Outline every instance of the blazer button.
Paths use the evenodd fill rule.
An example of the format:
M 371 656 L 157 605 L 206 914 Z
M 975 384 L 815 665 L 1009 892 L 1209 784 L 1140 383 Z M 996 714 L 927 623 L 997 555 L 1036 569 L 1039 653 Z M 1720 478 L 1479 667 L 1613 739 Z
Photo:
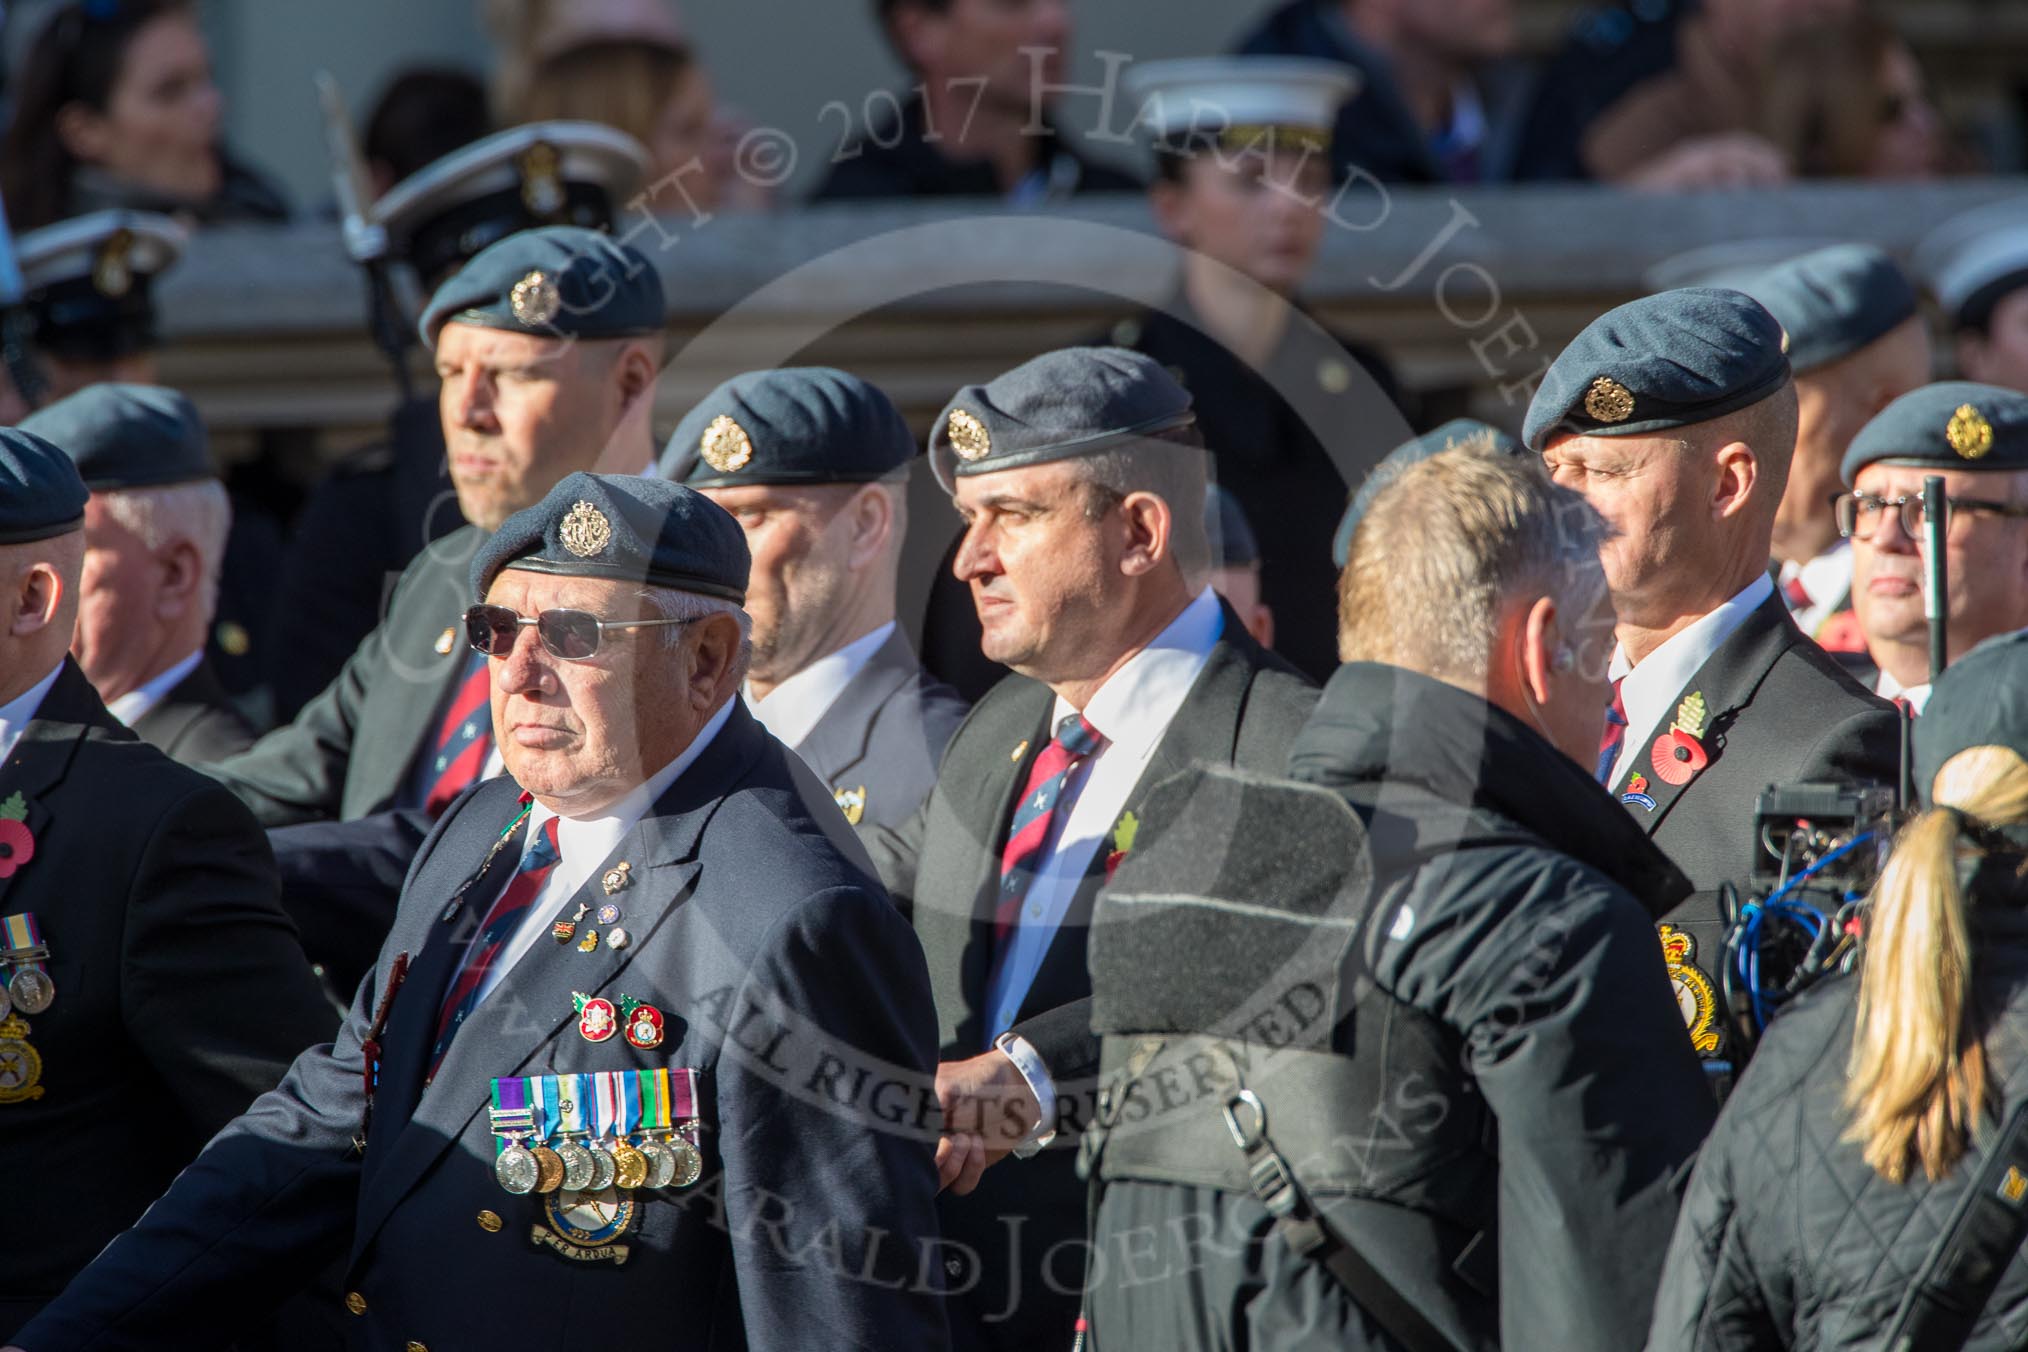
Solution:
M 405 1344 L 405 1352 L 428 1352 L 427 1347 L 420 1342 L 411 1340 Z
M 362 1293 L 353 1290 L 344 1297 L 345 1308 L 354 1316 L 360 1316 L 365 1314 L 368 1308 L 368 1304 Z
M 477 1215 L 476 1220 L 480 1228 L 489 1233 L 498 1233 L 502 1228 L 503 1222 L 498 1214 L 490 1210 L 482 1210 Z

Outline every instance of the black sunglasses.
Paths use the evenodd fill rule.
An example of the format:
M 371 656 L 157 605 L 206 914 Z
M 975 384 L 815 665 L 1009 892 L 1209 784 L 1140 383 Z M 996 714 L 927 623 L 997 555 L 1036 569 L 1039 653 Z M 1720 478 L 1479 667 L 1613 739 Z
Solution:
M 572 609 L 550 609 L 528 618 L 507 607 L 479 603 L 464 613 L 468 642 L 473 649 L 490 657 L 505 658 L 512 653 L 521 626 L 534 626 L 544 648 L 558 658 L 575 661 L 587 660 L 598 651 L 605 631 L 691 624 L 691 619 L 605 620 L 589 612 Z

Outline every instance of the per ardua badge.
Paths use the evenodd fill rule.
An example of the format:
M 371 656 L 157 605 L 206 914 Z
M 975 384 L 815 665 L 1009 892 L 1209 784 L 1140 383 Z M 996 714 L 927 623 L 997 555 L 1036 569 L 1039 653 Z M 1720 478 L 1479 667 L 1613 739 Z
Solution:
M 1705 730 L 1707 714 L 1705 702 L 1700 692 L 1693 691 L 1680 704 L 1672 727 L 1654 742 L 1651 749 L 1651 766 L 1655 774 L 1666 783 L 1679 786 L 1687 783 L 1708 765 L 1709 757 L 1702 740 Z

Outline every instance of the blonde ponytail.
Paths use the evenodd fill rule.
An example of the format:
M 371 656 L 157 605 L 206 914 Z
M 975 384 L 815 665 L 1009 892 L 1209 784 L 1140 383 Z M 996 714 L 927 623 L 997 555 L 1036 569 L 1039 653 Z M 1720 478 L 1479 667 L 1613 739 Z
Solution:
M 1957 872 L 1963 825 L 2001 826 L 2028 821 L 2028 761 L 2009 748 L 1984 746 L 1961 751 L 1940 769 L 1931 790 L 1932 808 L 1904 827 L 1870 905 L 1846 1101 L 1854 1116 L 1845 1138 L 1863 1144 L 1865 1161 L 1890 1183 L 1904 1182 L 1917 1161 L 1931 1181 L 1944 1177 L 1964 1152 L 1982 1108 L 1988 1080 L 1985 1053 L 1971 1007 L 1972 941 Z

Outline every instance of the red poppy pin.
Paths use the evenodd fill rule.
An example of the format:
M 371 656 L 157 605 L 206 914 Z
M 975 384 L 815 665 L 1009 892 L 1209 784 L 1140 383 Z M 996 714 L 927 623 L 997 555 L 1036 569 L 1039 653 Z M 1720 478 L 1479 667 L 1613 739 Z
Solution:
M 1138 819 L 1132 811 L 1126 811 L 1122 816 L 1116 826 L 1113 838 L 1113 848 L 1107 856 L 1104 864 L 1106 881 L 1110 882 L 1133 847 L 1138 830 Z
M 1688 782 L 1708 765 L 1708 753 L 1702 742 L 1707 715 L 1705 702 L 1700 692 L 1694 691 L 1681 702 L 1672 727 L 1655 741 L 1651 749 L 1651 765 L 1656 775 L 1667 783 L 1680 786 Z
M 23 793 L 16 792 L 0 803 L 0 879 L 9 878 L 20 868 L 33 859 L 37 842 L 24 821 L 29 811 Z

